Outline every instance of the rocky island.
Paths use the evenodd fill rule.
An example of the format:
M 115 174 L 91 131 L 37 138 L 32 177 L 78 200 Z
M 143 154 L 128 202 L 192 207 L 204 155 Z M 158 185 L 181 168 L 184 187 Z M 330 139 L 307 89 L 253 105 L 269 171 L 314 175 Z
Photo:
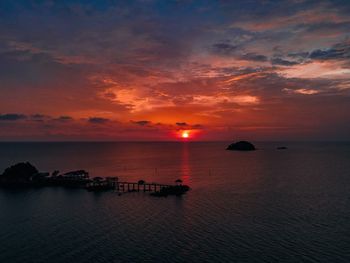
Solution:
M 252 151 L 256 150 L 255 146 L 251 143 L 247 141 L 238 141 L 238 142 L 230 144 L 226 149 L 226 150 L 239 151 Z

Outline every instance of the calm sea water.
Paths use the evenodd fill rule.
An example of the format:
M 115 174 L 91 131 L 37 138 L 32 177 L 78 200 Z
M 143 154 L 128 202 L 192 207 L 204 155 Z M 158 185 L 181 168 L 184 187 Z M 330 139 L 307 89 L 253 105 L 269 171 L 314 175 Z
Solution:
M 135 181 L 141 179 L 151 182 L 171 183 L 180 178 L 192 187 L 191 191 L 183 197 L 154 198 L 142 193 L 128 193 L 121 196 L 111 192 L 97 194 L 79 190 L 70 190 L 58 188 L 49 188 L 25 190 L 0 190 L 0 262 L 350 262 L 350 143 L 255 143 L 260 150 L 253 152 L 225 152 L 226 143 L 0 143 L 0 171 L 15 162 L 30 161 L 42 171 L 85 169 L 93 176 L 117 176 L 122 180 Z M 281 145 L 289 146 L 289 150 L 279 151 L 274 148 Z

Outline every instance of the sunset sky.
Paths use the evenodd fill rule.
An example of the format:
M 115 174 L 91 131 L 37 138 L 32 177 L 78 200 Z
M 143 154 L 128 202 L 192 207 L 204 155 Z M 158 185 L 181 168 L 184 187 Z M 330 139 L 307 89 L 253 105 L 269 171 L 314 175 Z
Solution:
M 0 140 L 181 140 L 181 134 L 186 130 L 189 140 L 350 140 L 350 1 L 309 1 L 305 0 L 277 1 L 261 0 L 223 1 L 163 1 L 149 0 L 127 1 L 82 0 L 60 1 L 0 0 Z

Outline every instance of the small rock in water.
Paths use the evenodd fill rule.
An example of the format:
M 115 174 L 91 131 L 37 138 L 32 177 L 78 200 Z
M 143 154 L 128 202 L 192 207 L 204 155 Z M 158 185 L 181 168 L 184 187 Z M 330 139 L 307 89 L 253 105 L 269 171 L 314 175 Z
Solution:
M 279 146 L 281 147 L 277 147 L 277 150 L 283 150 L 288 149 L 288 148 L 284 146 Z

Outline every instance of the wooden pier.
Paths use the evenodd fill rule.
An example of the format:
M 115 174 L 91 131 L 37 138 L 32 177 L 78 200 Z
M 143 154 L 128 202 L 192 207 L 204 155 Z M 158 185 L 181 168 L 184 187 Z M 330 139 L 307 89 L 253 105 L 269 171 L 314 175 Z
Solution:
M 145 183 L 141 184 L 137 182 L 121 182 L 117 181 L 119 182 L 115 182 L 116 190 L 119 192 L 157 192 L 161 190 L 163 188 L 170 187 L 171 185 L 162 184 L 154 183 Z
M 174 195 L 179 196 L 187 192 L 191 188 L 186 185 L 182 185 L 182 180 L 179 179 L 175 181 L 176 185 L 162 184 L 151 182 L 153 183 L 147 183 L 143 180 L 139 180 L 138 182 L 134 182 L 118 181 L 117 177 L 110 178 L 94 177 L 92 181 L 87 184 L 86 189 L 89 191 L 97 192 L 98 191 L 114 190 L 120 194 L 124 192 L 150 192 L 152 196 L 161 197 L 166 197 L 169 195 Z

